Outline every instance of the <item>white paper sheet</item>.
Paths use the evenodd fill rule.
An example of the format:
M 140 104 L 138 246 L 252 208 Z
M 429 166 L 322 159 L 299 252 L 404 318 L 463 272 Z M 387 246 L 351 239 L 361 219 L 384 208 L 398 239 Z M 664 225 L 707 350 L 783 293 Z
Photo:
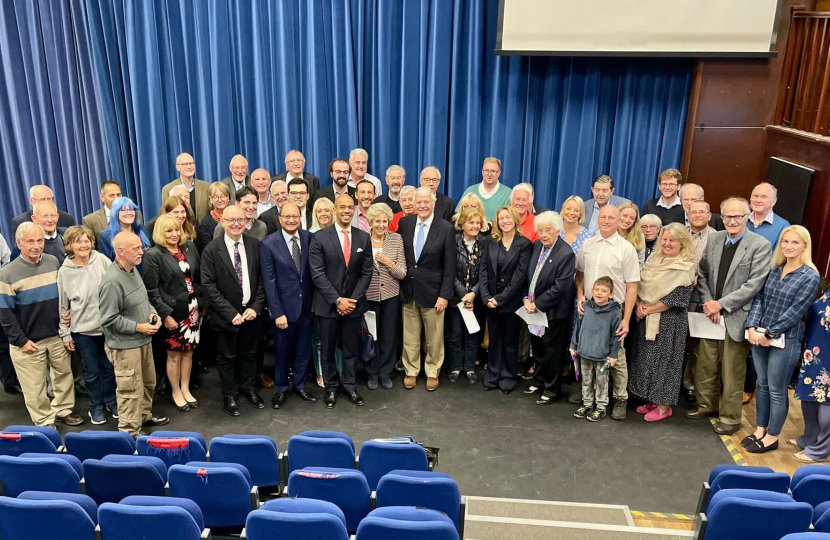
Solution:
M 548 324 L 546 313 L 538 311 L 534 313 L 528 313 L 524 307 L 522 306 L 515 312 L 526 324 L 531 325 L 536 325 L 541 326 L 547 328 Z
M 376 315 L 374 311 L 367 311 L 364 315 L 364 319 L 366 323 L 368 331 L 372 336 L 373 340 L 377 340 L 377 334 Z
M 473 334 L 480 331 L 480 326 L 472 310 L 468 310 L 463 307 L 463 303 L 459 302 L 457 306 L 461 314 L 462 319 L 464 322 L 467 329 L 468 333 Z
M 704 313 L 688 312 L 689 331 L 691 337 L 703 339 L 724 340 L 726 331 L 722 315 L 718 324 L 713 323 Z
M 783 349 L 785 345 L 785 334 L 781 334 L 779 337 L 774 339 L 770 341 L 770 346 L 776 348 Z M 765 333 L 766 329 L 762 328 L 756 328 L 756 332 L 761 334 Z M 745 339 L 749 340 L 748 329 L 745 333 Z

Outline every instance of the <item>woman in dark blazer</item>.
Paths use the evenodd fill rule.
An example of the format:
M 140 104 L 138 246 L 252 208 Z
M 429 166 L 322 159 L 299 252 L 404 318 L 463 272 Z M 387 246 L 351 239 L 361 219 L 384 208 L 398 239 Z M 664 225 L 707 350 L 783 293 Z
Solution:
M 536 405 L 547 405 L 561 397 L 562 363 L 567 354 L 575 292 L 574 278 L 576 257 L 573 248 L 559 235 L 565 224 L 557 212 L 547 211 L 536 216 L 534 226 L 539 238 L 534 244 L 527 272 L 528 294 L 523 301 L 527 313 L 544 312 L 548 322 L 548 327 L 529 325 L 534 356 L 540 361 L 534 382 L 524 393 L 528 395 L 542 393 Z
M 162 214 L 157 221 L 152 236 L 156 245 L 144 255 L 144 280 L 149 299 L 163 321 L 162 338 L 168 351 L 166 368 L 171 390 L 171 401 L 181 412 L 196 407 L 200 404 L 192 395 L 189 388 L 192 365 L 192 353 L 199 343 L 200 333 L 200 309 L 205 305 L 200 288 L 200 261 L 195 244 L 183 234 L 181 223 L 172 214 Z
M 482 300 L 485 306 L 489 332 L 488 363 L 484 381 L 485 390 L 501 389 L 502 393 L 509 394 L 515 386 L 517 381 L 519 332 L 523 322 L 514 312 L 522 306 L 526 274 L 531 253 L 532 243 L 521 234 L 519 216 L 513 207 L 503 206 L 496 213 L 491 242 L 487 245 L 480 270 L 480 288 Z
M 484 307 L 481 301 L 480 284 L 480 272 L 481 262 L 489 240 L 480 234 L 482 227 L 487 223 L 483 212 L 476 207 L 462 209 L 457 215 L 455 223 L 457 255 L 457 268 L 454 283 L 454 293 L 448 304 L 452 309 L 447 310 L 449 325 L 449 357 L 450 367 L 449 382 L 454 384 L 458 382 L 463 367 L 469 384 L 476 384 L 475 363 L 485 323 Z M 480 331 L 470 334 L 464 322 L 460 309 L 465 309 L 473 313 L 480 327 Z

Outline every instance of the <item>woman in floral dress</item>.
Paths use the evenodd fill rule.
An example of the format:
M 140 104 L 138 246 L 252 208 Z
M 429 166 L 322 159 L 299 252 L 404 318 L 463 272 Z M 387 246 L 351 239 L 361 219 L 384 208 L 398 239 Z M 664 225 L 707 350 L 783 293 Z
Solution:
M 802 450 L 792 455 L 795 460 L 805 463 L 815 463 L 827 461 L 830 450 L 830 398 L 830 361 L 822 362 L 825 357 L 830 360 L 830 286 L 822 294 L 811 306 L 808 312 L 808 320 L 806 334 L 806 346 L 802 356 L 802 366 L 795 392 L 796 398 L 800 400 L 805 425 L 804 433 L 800 438 L 787 440 L 790 444 Z

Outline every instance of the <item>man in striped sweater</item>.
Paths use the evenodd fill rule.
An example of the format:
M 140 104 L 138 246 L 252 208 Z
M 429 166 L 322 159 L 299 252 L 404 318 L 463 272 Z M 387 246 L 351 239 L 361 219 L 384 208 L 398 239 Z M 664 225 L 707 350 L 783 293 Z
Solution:
M 64 347 L 59 336 L 59 309 L 57 275 L 60 265 L 56 257 L 44 253 L 44 231 L 40 225 L 30 222 L 24 222 L 16 229 L 15 240 L 21 255 L 0 270 L 0 321 L 10 343 L 10 354 L 22 388 L 26 405 L 33 423 L 38 426 L 54 426 L 56 417 L 71 427 L 84 423 L 84 419 L 74 412 L 75 398 L 69 353 Z M 46 381 L 47 367 L 51 373 L 55 397 L 51 404 L 46 394 Z

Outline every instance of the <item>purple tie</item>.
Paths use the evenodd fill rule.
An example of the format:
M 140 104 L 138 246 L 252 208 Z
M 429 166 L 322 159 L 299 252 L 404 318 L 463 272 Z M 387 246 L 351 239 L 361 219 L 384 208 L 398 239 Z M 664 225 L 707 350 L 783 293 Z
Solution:
M 240 287 L 243 285 L 243 273 L 240 253 L 239 252 L 239 241 L 234 244 L 234 269 L 235 269 Z

